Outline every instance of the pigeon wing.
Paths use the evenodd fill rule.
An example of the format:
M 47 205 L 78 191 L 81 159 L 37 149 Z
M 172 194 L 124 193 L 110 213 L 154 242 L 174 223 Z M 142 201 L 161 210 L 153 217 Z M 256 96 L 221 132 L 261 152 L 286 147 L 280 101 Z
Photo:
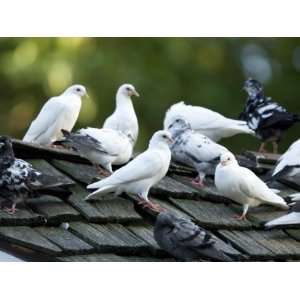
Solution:
M 174 225 L 174 229 L 170 238 L 174 244 L 191 248 L 202 248 L 207 247 L 213 244 L 214 242 L 211 238 L 213 237 L 212 236 L 189 220 L 181 219 L 178 218 L 175 224 Z
M 105 179 L 95 183 L 88 186 L 88 189 L 96 189 L 104 185 L 109 185 L 128 184 L 134 182 L 152 178 L 161 172 L 163 168 L 163 163 L 158 152 L 154 150 L 148 150 L 141 154 L 131 161 L 128 164 L 114 172 L 111 176 Z
M 219 157 L 222 153 L 228 152 L 228 150 L 224 147 L 214 142 L 207 137 L 203 135 L 197 133 L 193 133 L 187 143 L 186 148 L 187 153 L 189 156 L 193 155 L 196 159 L 196 161 L 201 162 L 209 162 L 214 160 Z
M 267 204 L 271 204 L 282 207 L 288 208 L 286 203 L 281 197 L 277 195 L 260 179 L 250 170 L 245 168 L 241 167 L 239 176 L 237 178 L 239 181 L 239 185 L 240 191 L 244 193 L 248 197 L 262 202 Z
M 53 97 L 47 102 L 45 104 L 35 120 L 32 122 L 30 127 L 27 132 L 23 140 L 26 141 L 31 142 L 36 140 L 44 134 L 50 129 L 48 128 L 53 128 L 62 121 L 61 119 L 63 116 L 64 110 L 66 109 L 66 105 L 62 102 L 58 101 L 59 97 Z

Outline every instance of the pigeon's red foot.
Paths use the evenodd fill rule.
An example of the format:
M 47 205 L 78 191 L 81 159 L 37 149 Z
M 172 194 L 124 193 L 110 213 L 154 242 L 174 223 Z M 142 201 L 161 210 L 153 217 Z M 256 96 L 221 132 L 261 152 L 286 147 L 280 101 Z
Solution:
M 140 205 L 144 208 L 147 208 L 156 212 L 161 212 L 165 210 L 165 209 L 161 207 L 161 206 L 150 201 L 144 200 L 146 199 L 139 198 L 138 203 Z
M 108 171 L 102 168 L 98 165 L 96 165 L 97 173 L 98 171 L 99 175 L 107 177 L 111 175 L 112 174 Z
M 204 181 L 203 183 L 203 179 L 202 181 L 199 176 L 197 177 L 196 178 L 192 180 L 192 184 L 199 188 L 204 188 L 205 186 Z
M 266 148 L 266 143 L 262 143 L 258 151 L 261 153 L 267 153 L 268 152 Z
M 246 215 L 242 215 L 244 214 L 240 215 L 236 215 L 234 218 L 241 221 L 246 220 L 247 220 L 247 219 Z
M 7 208 L 3 208 L 3 212 L 4 211 L 9 214 L 11 215 L 15 214 L 17 210 L 15 206 L 13 206 L 10 208 L 5 207 Z

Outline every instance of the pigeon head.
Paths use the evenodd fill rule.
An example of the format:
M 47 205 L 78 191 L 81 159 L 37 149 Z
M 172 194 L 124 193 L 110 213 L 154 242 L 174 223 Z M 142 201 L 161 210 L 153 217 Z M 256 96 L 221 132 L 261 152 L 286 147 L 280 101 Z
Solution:
M 179 117 L 178 118 L 174 118 L 176 119 L 169 125 L 168 129 L 171 133 L 173 137 L 174 138 L 181 134 L 187 130 L 191 129 L 191 125 L 186 121 L 183 119 Z
M 158 145 L 169 145 L 173 144 L 173 140 L 172 136 L 170 132 L 164 130 L 160 130 L 155 133 L 154 134 L 151 139 L 149 144 L 152 146 L 153 145 L 157 146 Z
M 127 97 L 135 96 L 138 97 L 140 96 L 138 92 L 136 90 L 134 86 L 130 84 L 124 84 L 120 86 L 118 90 L 117 95 L 121 95 Z
M 243 88 L 248 94 L 250 98 L 255 98 L 255 97 L 263 92 L 263 88 L 262 84 L 258 81 L 254 79 L 250 78 L 245 81 Z
M 88 96 L 86 89 L 83 85 L 76 84 L 71 86 L 65 90 L 64 94 L 71 94 L 79 96 L 79 97 Z
M 161 212 L 157 217 L 155 226 L 162 227 L 168 227 L 172 228 L 174 227 L 174 223 L 177 219 L 174 215 L 169 212 Z
M 9 166 L 14 159 L 14 154 L 11 141 L 9 137 L 4 136 L 0 136 L 0 167 L 5 167 Z
M 235 157 L 232 153 L 228 152 L 223 154 L 222 154 L 220 158 L 220 163 L 222 166 L 226 166 L 234 164 L 237 164 L 237 161 Z

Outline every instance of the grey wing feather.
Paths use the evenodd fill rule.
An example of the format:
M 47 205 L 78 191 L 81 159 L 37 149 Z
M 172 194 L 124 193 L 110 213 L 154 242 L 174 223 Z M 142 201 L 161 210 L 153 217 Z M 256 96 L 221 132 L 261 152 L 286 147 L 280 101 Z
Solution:
M 89 150 L 95 150 L 98 152 L 112 156 L 117 156 L 117 154 L 112 153 L 108 153 L 106 149 L 103 146 L 101 142 L 87 134 L 74 133 L 70 133 L 64 130 L 62 130 L 65 139 L 61 141 L 60 142 L 60 143 L 65 144 L 72 147 L 73 148 L 78 151 L 81 151 L 86 149 Z
M 173 225 L 175 225 L 171 239 L 173 242 L 178 244 L 182 246 L 190 247 L 194 248 L 194 247 L 198 248 L 210 246 L 210 245 L 214 244 L 214 241 L 212 240 L 212 236 L 189 220 L 182 219 L 178 219 L 178 221 Z

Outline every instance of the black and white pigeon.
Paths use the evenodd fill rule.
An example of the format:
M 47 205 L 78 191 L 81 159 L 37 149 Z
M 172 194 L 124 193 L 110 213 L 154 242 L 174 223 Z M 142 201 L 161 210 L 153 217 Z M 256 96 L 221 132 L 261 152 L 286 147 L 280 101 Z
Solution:
M 295 123 L 300 121 L 299 115 L 290 113 L 282 106 L 270 98 L 265 96 L 262 84 L 254 79 L 250 78 L 244 82 L 244 90 L 248 93 L 248 98 L 244 110 L 240 115 L 240 119 L 246 121 L 249 127 L 255 132 L 257 137 L 263 141 L 259 149 L 260 152 L 266 152 L 266 144 L 271 141 L 273 145 L 273 152 L 278 153 L 278 144 L 282 138 L 284 132 L 288 129 Z
M 293 206 L 291 206 L 289 213 L 281 217 L 275 219 L 266 223 L 265 226 L 265 227 L 269 229 L 275 227 L 286 227 L 300 225 L 300 202 L 298 201 L 296 202 L 295 202 Z
M 232 261 L 232 259 L 221 250 L 216 243 L 216 239 L 202 228 L 194 224 L 191 220 L 179 217 L 169 212 L 161 212 L 157 217 L 154 228 L 154 237 L 159 246 L 164 250 L 176 258 L 183 261 L 193 261 L 201 259 L 204 259 L 216 261 Z
M 300 139 L 296 141 L 289 147 L 289 148 L 279 159 L 272 173 L 273 180 L 274 179 L 276 179 L 281 178 L 285 176 L 294 176 L 300 173 Z
M 10 214 L 14 214 L 16 211 L 16 204 L 25 200 L 33 194 L 35 188 L 42 185 L 41 184 L 38 179 L 41 174 L 32 167 L 32 165 L 23 160 L 15 158 L 10 138 L 4 136 L 0 136 L 0 202 L 2 209 Z
M 216 143 L 204 135 L 193 130 L 188 122 L 178 117 L 173 123 L 169 125 L 168 130 L 171 132 L 174 142 L 171 146 L 172 158 L 174 161 L 188 165 L 196 169 L 199 175 L 191 182 L 200 187 L 204 187 L 204 179 L 207 174 L 214 176 L 215 168 L 219 162 L 219 157 L 224 153 L 230 152 L 226 148 Z

